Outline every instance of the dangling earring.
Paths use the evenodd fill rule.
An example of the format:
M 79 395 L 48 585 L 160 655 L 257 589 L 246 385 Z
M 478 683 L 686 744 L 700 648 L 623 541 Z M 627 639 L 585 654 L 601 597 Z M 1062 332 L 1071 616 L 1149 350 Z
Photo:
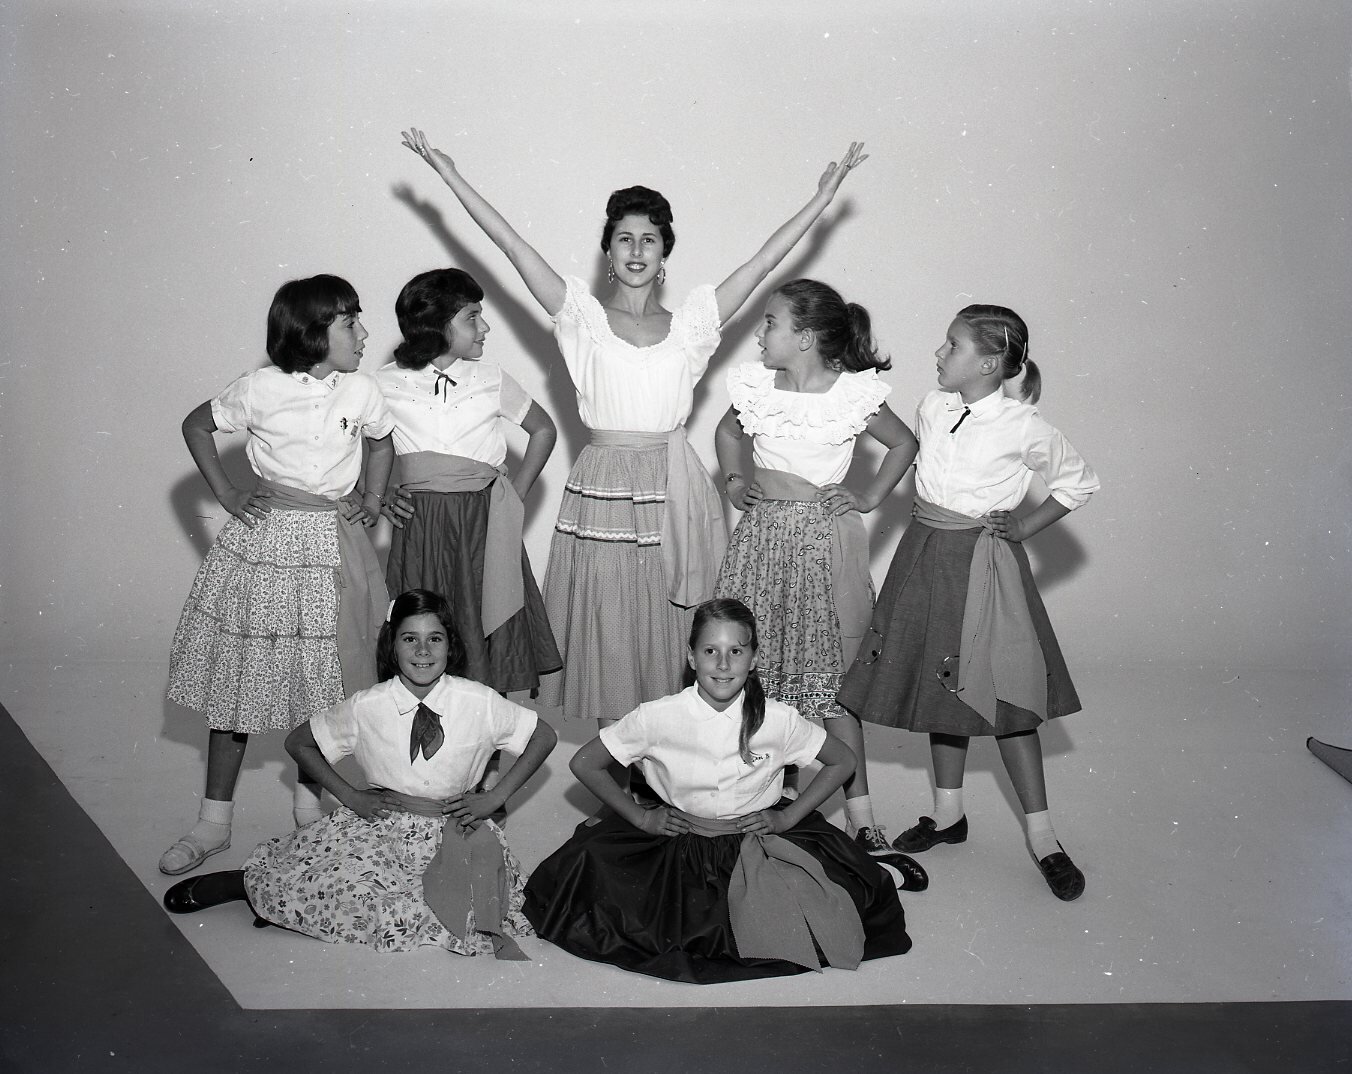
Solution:
M 659 285 L 664 284 L 666 279 L 665 264 L 664 258 L 660 263 L 659 267 L 659 271 L 656 278 Z
M 616 275 L 614 269 L 613 262 L 608 259 L 607 272 L 607 276 L 608 282 L 613 283 L 616 281 Z

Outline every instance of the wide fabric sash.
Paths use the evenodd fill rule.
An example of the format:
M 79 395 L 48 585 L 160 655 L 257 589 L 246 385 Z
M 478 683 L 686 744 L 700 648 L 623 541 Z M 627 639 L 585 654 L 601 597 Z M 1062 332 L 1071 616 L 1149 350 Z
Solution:
M 445 493 L 480 491 L 491 484 L 482 584 L 482 627 L 485 639 L 525 606 L 521 555 L 524 514 L 524 507 L 505 470 L 471 458 L 427 451 L 402 454 L 398 460 L 401 487 L 408 492 L 423 491 Z
M 852 510 L 831 516 L 832 536 L 831 561 L 832 599 L 840 625 L 843 667 L 850 666 L 871 623 L 874 595 L 869 565 L 868 539 L 860 512 Z M 766 499 L 789 501 L 817 501 L 820 487 L 793 473 L 757 467 L 753 476 Z
M 406 812 L 444 820 L 440 849 L 429 864 L 423 876 L 424 899 L 444 927 L 462 941 L 466 939 L 468 912 L 473 909 L 477 930 L 489 935 L 494 948 L 495 958 L 501 960 L 530 961 L 513 939 L 502 931 L 502 919 L 507 897 L 507 871 L 501 845 L 487 821 L 471 832 L 462 834 L 453 817 L 443 814 L 443 801 L 384 790 Z
M 339 501 L 260 477 L 258 484 L 271 492 L 270 505 L 280 509 L 313 512 L 331 511 L 338 513 L 338 546 L 340 563 L 337 577 L 338 605 L 336 639 L 344 692 L 347 696 L 374 685 L 377 681 L 375 661 L 376 644 L 388 602 L 384 576 L 366 530 L 360 523 L 347 520 L 339 510 Z
M 828 878 L 817 859 L 789 840 L 772 835 L 746 835 L 740 844 L 738 860 L 730 878 L 728 893 L 731 926 L 739 957 L 779 959 L 819 971 L 822 967 L 818 947 L 827 965 L 848 969 L 857 969 L 863 954 L 865 935 L 858 911 L 846 890 Z M 738 833 L 738 821 L 689 817 L 693 834 L 708 837 Z
M 639 450 L 665 444 L 667 448 L 667 471 L 666 494 L 661 541 L 665 576 L 668 584 L 668 600 L 681 607 L 693 607 L 713 597 L 719 569 L 726 549 L 727 539 L 721 501 L 709 473 L 689 443 L 682 425 L 667 433 L 608 430 L 593 430 L 591 443 L 597 447 Z
M 1030 615 L 1019 566 L 1006 541 L 996 537 L 985 518 L 973 518 L 916 498 L 912 517 L 930 527 L 943 530 L 982 529 L 973 551 L 963 618 L 958 697 L 994 727 L 997 699 L 1030 711 L 1045 720 L 1047 715 L 1047 673 L 1041 646 Z

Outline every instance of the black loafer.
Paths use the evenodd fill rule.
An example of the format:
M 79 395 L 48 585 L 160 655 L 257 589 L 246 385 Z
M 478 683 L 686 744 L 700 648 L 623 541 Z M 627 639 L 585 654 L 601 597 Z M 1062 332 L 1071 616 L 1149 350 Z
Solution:
M 199 882 L 209 873 L 202 876 L 195 876 L 179 882 L 170 887 L 163 896 L 163 905 L 171 914 L 191 914 L 215 904 L 199 902 L 196 896 L 195 890 Z
M 1073 901 L 1082 895 L 1085 889 L 1085 878 L 1081 870 L 1076 866 L 1062 848 L 1036 862 L 1052 893 L 1061 901 Z
M 238 871 L 203 874 L 178 882 L 166 891 L 163 897 L 163 904 L 168 911 L 175 914 L 190 914 L 243 897 L 243 888 L 239 881 Z
M 923 852 L 941 843 L 950 843 L 955 844 L 965 842 L 968 836 L 968 822 L 965 814 L 957 822 L 943 829 L 937 829 L 933 818 L 925 816 L 919 818 L 917 825 L 903 832 L 891 844 L 899 851 L 911 854 Z
M 929 883 L 927 873 L 921 865 L 908 855 L 898 853 L 885 859 L 877 859 L 898 870 L 902 877 L 902 890 L 916 892 L 927 890 Z

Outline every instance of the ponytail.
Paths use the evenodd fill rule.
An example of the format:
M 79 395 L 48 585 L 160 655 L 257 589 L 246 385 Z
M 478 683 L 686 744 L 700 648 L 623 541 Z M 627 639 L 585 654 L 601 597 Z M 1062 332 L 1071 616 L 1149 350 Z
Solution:
M 750 766 L 753 762 L 749 744 L 751 739 L 763 724 L 765 712 L 765 693 L 757 669 L 753 668 L 748 675 L 744 689 L 742 723 L 739 736 L 739 752 L 744 763 Z
M 835 289 L 819 281 L 808 279 L 796 279 L 783 284 L 774 293 L 784 298 L 789 306 L 794 330 L 811 330 L 815 336 L 818 352 L 826 365 L 833 369 L 857 372 L 868 370 L 887 370 L 892 367 L 889 358 L 879 353 L 873 338 L 870 316 L 866 308 L 856 303 L 847 303 Z
M 979 355 L 996 357 L 1000 361 L 1002 380 L 1008 382 L 1022 374 L 1022 378 L 1014 392 L 1008 390 L 1010 385 L 1006 384 L 1006 394 L 1014 395 L 1031 404 L 1040 399 L 1042 379 L 1039 368 L 1028 356 L 1028 328 L 1023 319 L 1011 309 L 997 305 L 974 304 L 961 309 L 957 316 L 971 331 Z

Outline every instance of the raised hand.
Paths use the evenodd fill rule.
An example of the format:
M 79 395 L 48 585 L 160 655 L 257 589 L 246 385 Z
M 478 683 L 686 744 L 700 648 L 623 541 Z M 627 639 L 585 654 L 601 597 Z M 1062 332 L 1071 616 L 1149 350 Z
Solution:
M 431 146 L 424 132 L 415 128 L 401 132 L 404 146 L 416 153 L 445 178 L 448 173 L 455 173 L 456 169 L 454 161 L 445 153 Z
M 847 152 L 839 163 L 832 161 L 827 167 L 819 180 L 818 191 L 830 197 L 834 195 L 848 173 L 868 158 L 868 154 L 863 153 L 863 142 L 852 142 Z

